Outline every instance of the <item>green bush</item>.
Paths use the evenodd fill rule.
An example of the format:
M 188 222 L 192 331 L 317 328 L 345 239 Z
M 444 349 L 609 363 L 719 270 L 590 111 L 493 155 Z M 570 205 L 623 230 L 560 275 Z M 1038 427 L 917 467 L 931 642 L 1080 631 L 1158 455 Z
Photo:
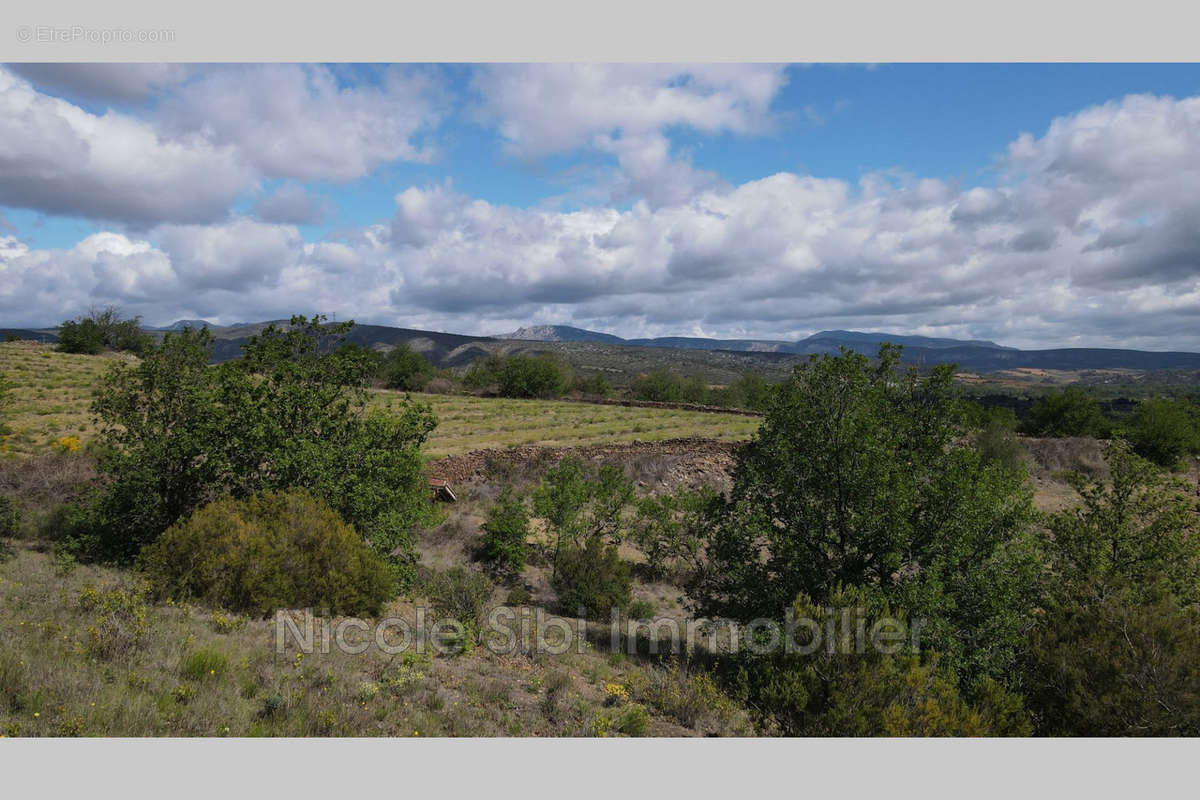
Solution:
M 98 465 L 106 480 L 102 492 L 76 518 L 69 537 L 82 554 L 100 560 L 131 563 L 141 547 L 214 496 L 246 497 L 261 491 L 305 487 L 353 524 L 379 554 L 391 560 L 402 580 L 411 581 L 416 560 L 412 531 L 437 517 L 430 502 L 419 448 L 436 423 L 428 407 L 403 400 L 398 413 L 366 410 L 371 359 L 358 348 L 336 348 L 354 323 L 328 326 L 319 318 L 294 317 L 286 330 L 270 326 L 243 345 L 244 358 L 210 367 L 212 340 L 206 329 L 169 333 L 135 365 L 117 364 L 106 374 L 92 408 L 102 421 Z
M 913 368 L 901 369 L 899 348 L 885 345 L 874 362 L 859 353 L 815 357 L 794 369 L 791 379 L 780 386 L 755 440 L 738 452 L 730 500 L 709 507 L 705 567 L 691 591 L 703 615 L 748 620 L 760 617 L 779 620 L 800 594 L 825 604 L 840 587 L 863 587 L 879 592 L 893 605 L 930 620 L 925 637 L 953 673 L 970 680 L 983 673 L 999 678 L 1012 669 L 1034 611 L 1032 587 L 1041 569 L 1029 529 L 1035 514 L 1023 475 L 994 466 L 982 466 L 979 451 L 962 443 L 962 408 L 949 366 L 936 365 L 924 377 Z
M 104 659 L 120 659 L 128 656 L 144 642 L 149 632 L 148 608 L 142 597 L 141 590 L 111 590 L 103 593 L 89 586 L 79 595 L 78 604 L 83 612 L 93 614 L 93 621 L 87 628 L 87 648 L 92 654 Z
M 1200 452 L 1200 414 L 1195 406 L 1185 400 L 1147 399 L 1140 402 L 1124 433 L 1137 454 L 1158 465 L 1169 468 L 1175 468 L 1183 456 Z
M 21 507 L 15 498 L 0 494 L 0 537 L 16 537 L 20 531 L 22 519 Z
M 707 386 L 700 378 L 685 378 L 665 370 L 657 370 L 651 373 L 638 375 L 631 383 L 630 390 L 634 399 L 658 402 L 673 402 L 702 403 L 706 400 Z
M 492 564 L 498 571 L 516 574 L 524 569 L 528 555 L 529 513 L 524 500 L 507 488 L 499 496 L 496 503 L 489 509 L 483 528 L 485 532 L 479 543 L 480 556 Z
M 612 608 L 624 609 L 631 603 L 631 581 L 629 565 L 621 560 L 615 546 L 605 544 L 598 538 L 592 538 L 583 548 L 571 543 L 560 554 L 557 572 L 552 581 L 564 613 L 572 614 L 581 612 L 588 619 L 608 620 Z
M 223 676 L 228 667 L 228 659 L 223 653 L 210 649 L 199 649 L 188 654 L 181 663 L 180 672 L 183 678 L 194 681 L 200 681 Z
M 301 489 L 284 492 L 269 491 L 243 500 L 227 498 L 208 504 L 172 527 L 143 551 L 142 564 L 157 594 L 177 599 L 193 599 L 211 606 L 262 616 L 281 608 L 311 607 L 330 614 L 375 615 L 396 589 L 396 575 L 389 565 L 364 543 L 361 536 L 321 501 Z
M 1043 437 L 1107 436 L 1111 426 L 1103 414 L 1097 401 L 1082 387 L 1070 386 L 1060 391 L 1051 392 L 1033 403 L 1024 424 L 1025 432 L 1031 435 Z
M 106 349 L 141 353 L 152 346 L 153 340 L 140 327 L 140 318 L 122 319 L 116 308 L 109 307 L 62 323 L 59 329 L 59 350 L 63 352 L 95 355 Z
M 486 621 L 491 600 L 495 586 L 487 576 L 461 567 L 454 567 L 448 570 L 431 572 L 421 583 L 420 590 L 431 603 L 436 619 L 449 619 L 456 620 L 475 632 L 481 631 Z
M 996 464 L 1010 471 L 1019 471 L 1024 469 L 1028 455 L 1026 450 L 1007 421 L 991 420 L 975 437 L 975 445 L 979 451 L 981 467 Z
M 385 355 L 379 369 L 386 388 L 410 391 L 422 391 L 434 376 L 434 368 L 426 358 L 406 344 L 401 343 Z
M 569 382 L 566 366 L 552 356 L 529 356 L 517 355 L 507 358 L 498 374 L 498 388 L 500 396 L 514 398 L 545 398 L 561 396 L 566 390 Z
M 1110 592 L 1090 602 L 1072 601 L 1050 610 L 1045 621 L 1033 632 L 1030 657 L 1032 664 L 1026 683 L 1031 705 L 1038 710 L 1043 734 L 1051 735 L 1102 736 L 1200 736 L 1200 667 L 1196 657 L 1200 650 L 1200 619 L 1194 607 L 1186 608 L 1165 592 L 1141 602 L 1120 591 Z
M 597 373 L 586 376 L 576 376 L 572 385 L 572 390 L 586 395 L 600 397 L 609 397 L 612 393 L 612 387 L 608 380 L 604 375 Z

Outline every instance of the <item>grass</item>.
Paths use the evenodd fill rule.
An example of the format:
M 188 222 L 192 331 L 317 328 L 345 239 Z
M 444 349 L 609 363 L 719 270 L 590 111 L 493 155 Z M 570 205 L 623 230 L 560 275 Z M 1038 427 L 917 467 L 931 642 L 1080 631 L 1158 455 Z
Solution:
M 0 563 L 0 736 L 526 736 L 751 734 L 747 712 L 718 697 L 719 709 L 702 720 L 676 688 L 676 673 L 626 659 L 611 662 L 599 649 L 554 656 L 531 654 L 495 655 L 482 646 L 462 656 L 419 655 L 411 651 L 393 656 L 372 647 L 361 653 L 300 653 L 290 636 L 283 652 L 276 651 L 274 622 L 252 619 L 238 625 L 219 624 L 212 609 L 140 600 L 134 573 L 87 565 L 57 571 L 48 553 L 19 542 L 12 557 Z M 630 685 L 645 693 L 648 711 L 632 707 L 634 698 L 624 696 L 614 705 L 610 684 Z M 398 599 L 386 613 L 413 620 L 413 603 Z M 97 647 L 97 637 L 120 636 L 121 647 Z
M 451 395 L 415 394 L 413 398 L 431 405 L 439 421 L 425 451 L 433 457 L 455 455 L 479 449 L 527 445 L 570 446 L 660 440 L 682 437 L 702 437 L 727 440 L 747 439 L 761 421 L 757 417 L 652 408 L 634 408 L 548 400 L 523 400 Z M 94 388 L 103 372 L 115 361 L 131 358 L 124 355 L 83 356 L 58 353 L 49 345 L 28 342 L 0 343 L 0 371 L 13 385 L 13 403 L 7 423 L 15 432 L 2 445 L 8 452 L 26 455 L 50 450 L 58 439 L 74 435 L 84 444 L 95 434 L 95 424 L 88 410 Z M 372 405 L 383 408 L 400 403 L 404 393 L 380 390 L 372 393 Z
M 0 373 L 13 385 L 10 394 L 12 402 L 5 422 L 14 432 L 0 445 L 6 453 L 28 454 L 46 451 L 60 438 L 74 436 L 85 442 L 95 434 L 95 425 L 89 410 L 93 390 L 102 374 L 115 362 L 131 360 L 132 356 L 111 353 L 95 356 L 58 353 L 49 345 L 31 342 L 0 343 Z
M 559 446 L 580 446 L 638 441 L 658 441 L 682 437 L 700 437 L 727 440 L 748 439 L 762 421 L 758 417 L 653 408 L 639 408 L 550 400 L 528 400 L 449 395 L 413 394 L 414 399 L 431 405 L 439 422 L 429 441 L 426 451 L 433 456 L 456 455 L 478 449 L 512 447 L 526 445 Z M 380 391 L 374 394 L 373 402 L 382 407 L 398 402 L 401 393 Z

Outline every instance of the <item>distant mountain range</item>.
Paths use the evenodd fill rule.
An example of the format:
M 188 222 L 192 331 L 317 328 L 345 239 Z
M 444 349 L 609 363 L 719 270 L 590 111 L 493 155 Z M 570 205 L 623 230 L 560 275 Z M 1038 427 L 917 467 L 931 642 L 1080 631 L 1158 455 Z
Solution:
M 461 367 L 493 352 L 535 352 L 539 343 L 565 355 L 604 352 L 606 364 L 626 364 L 633 370 L 650 363 L 673 364 L 669 350 L 707 351 L 727 368 L 757 369 L 766 364 L 792 363 L 810 354 L 837 353 L 843 347 L 874 356 L 883 341 L 903 345 L 904 362 L 926 365 L 955 362 L 963 370 L 983 372 L 1020 368 L 1071 370 L 1098 369 L 1179 369 L 1200 370 L 1200 353 L 1158 352 L 1120 349 L 1082 348 L 1022 350 L 983 340 L 967 340 L 839 330 L 823 331 L 795 342 L 759 339 L 717 339 L 698 337 L 668 337 L 625 339 L 615 335 L 563 325 L 532 326 L 489 337 L 360 324 L 350 330 L 349 342 L 384 351 L 404 342 L 424 355 L 437 367 Z M 145 328 L 158 333 L 208 325 L 214 338 L 214 361 L 224 361 L 240 356 L 242 343 L 272 322 L 243 323 L 227 326 L 213 326 L 202 320 L 180 320 L 166 326 Z M 50 342 L 57 341 L 56 329 L 0 329 L 0 338 L 11 331 L 22 338 Z M 635 357 L 630 348 L 640 348 L 645 354 L 660 353 L 648 362 L 644 356 Z
M 855 345 L 877 349 L 879 344 L 886 341 L 910 347 L 936 349 L 966 346 L 1006 350 L 1014 350 L 986 340 L 966 340 L 837 330 L 820 332 L 797 342 L 751 339 L 718 339 L 694 337 L 669 337 L 624 339 L 618 336 L 562 325 L 544 325 L 521 328 L 513 332 L 495 336 L 499 339 L 527 341 L 566 342 L 601 342 L 634 346 L 667 347 L 692 349 L 790 353 L 803 354 L 828 351 L 824 343 L 836 343 L 846 346 Z

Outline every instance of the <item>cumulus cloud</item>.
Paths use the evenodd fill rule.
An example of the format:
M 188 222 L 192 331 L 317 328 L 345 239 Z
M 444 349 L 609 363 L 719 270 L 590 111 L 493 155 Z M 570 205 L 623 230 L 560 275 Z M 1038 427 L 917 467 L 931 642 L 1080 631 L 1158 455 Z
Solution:
M 286 183 L 271 193 L 260 197 L 256 202 L 254 208 L 255 215 L 264 222 L 292 224 L 319 224 L 332 213 L 332 203 L 327 199 L 310 194 L 302 185 L 294 183 Z
M 823 328 L 862 328 L 995 340 L 1019 346 L 1129 346 L 1200 350 L 1200 100 L 1134 96 L 1059 118 L 1042 135 L 1018 135 L 1004 156 L 1002 179 L 995 186 L 971 187 L 895 172 L 868 175 L 855 182 L 781 172 L 735 186 L 691 174 L 673 181 L 673 191 L 618 209 L 597 204 L 570 211 L 510 207 L 463 194 L 448 182 L 399 190 L 390 218 L 317 242 L 304 242 L 295 226 L 299 215 L 263 211 L 269 201 L 304 200 L 290 184 L 261 200 L 256 219 L 238 217 L 209 224 L 160 224 L 137 236 L 100 233 L 67 250 L 33 251 L 15 237 L 0 238 L 0 312 L 53 319 L 65 313 L 64 295 L 94 302 L 124 298 L 164 319 L 199 316 L 229 321 L 319 310 L 381 323 L 489 334 L 522 324 L 565 321 L 631 336 L 702 332 L 706 335 L 794 339 Z M 533 131 L 523 122 L 506 134 L 515 149 L 539 154 L 579 146 L 609 148 L 633 182 L 635 158 L 619 149 L 659 151 L 646 175 L 674 166 L 661 125 L 704 124 L 710 129 L 749 130 L 769 117 L 770 82 L 746 95 L 759 101 L 705 103 L 676 91 L 689 85 L 670 67 L 651 74 L 665 98 L 646 88 L 632 93 L 651 107 L 623 117 L 590 109 L 564 111 L 564 131 Z M 586 80 L 605 86 L 607 72 L 585 73 Z
M 365 176 L 382 164 L 397 160 L 427 162 L 435 151 L 418 140 L 439 121 L 434 81 L 424 73 L 395 67 L 385 71 L 378 85 L 366 84 L 342 85 L 331 69 L 317 65 L 235 65 L 208 71 L 174 90 L 161 105 L 158 120 L 164 129 L 178 135 L 197 135 L 216 145 L 233 147 L 265 177 L 346 181 Z
M 590 148 L 613 155 L 621 168 L 611 194 L 617 202 L 640 197 L 657 206 L 680 202 L 698 191 L 721 184 L 717 175 L 694 168 L 686 158 L 671 154 L 665 129 L 682 126 L 709 134 L 727 131 L 744 135 L 769 133 L 774 123 L 770 105 L 786 81 L 784 68 L 772 65 L 570 64 L 488 66 L 477 75 L 473 85 L 482 98 L 480 117 L 496 127 L 509 154 L 525 160 Z
M 203 222 L 221 219 L 234 199 L 250 185 L 254 176 L 231 148 L 193 137 L 165 139 L 149 124 L 118 113 L 92 114 L 64 100 L 44 95 L 10 72 L 0 69 L 0 204 L 33 209 L 51 214 L 72 215 L 144 225 L 164 220 Z
M 15 63 L 7 66 L 10 70 L 25 78 L 44 91 L 77 100 L 105 103 L 134 103 L 146 100 L 156 91 L 184 81 L 192 69 L 187 65 L 156 63 Z

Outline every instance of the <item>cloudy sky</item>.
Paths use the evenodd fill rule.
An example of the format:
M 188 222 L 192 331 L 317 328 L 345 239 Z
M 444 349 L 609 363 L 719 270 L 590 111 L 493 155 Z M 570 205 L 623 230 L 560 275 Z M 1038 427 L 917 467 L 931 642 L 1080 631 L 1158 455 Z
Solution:
M 1200 350 L 1200 65 L 702 65 L 267 65 L 28 64 L 0 67 L 0 327 L 48 325 L 97 305 L 115 304 L 155 325 L 192 317 L 226 324 L 318 311 L 372 323 L 490 335 L 528 324 L 564 323 L 631 336 L 672 334 L 795 339 L 828 327 L 981 338 L 1021 347 L 1110 346 Z

